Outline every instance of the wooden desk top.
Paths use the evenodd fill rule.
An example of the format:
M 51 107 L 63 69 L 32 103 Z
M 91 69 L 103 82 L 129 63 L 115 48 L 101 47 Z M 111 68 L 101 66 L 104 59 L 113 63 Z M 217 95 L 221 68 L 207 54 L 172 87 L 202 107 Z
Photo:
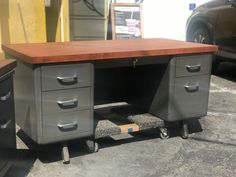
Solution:
M 15 60 L 0 60 L 0 77 L 10 71 L 15 68 L 17 64 Z
M 180 41 L 165 39 L 136 39 L 132 40 L 120 40 L 98 41 L 83 41 L 56 43 L 20 44 L 8 44 L 2 45 L 3 50 L 7 53 L 30 64 L 42 64 L 64 62 L 87 61 L 91 61 L 113 59 L 117 59 L 135 57 L 153 56 L 172 55 L 192 54 L 201 53 L 212 53 L 217 51 L 219 47 L 212 45 L 207 45 Z

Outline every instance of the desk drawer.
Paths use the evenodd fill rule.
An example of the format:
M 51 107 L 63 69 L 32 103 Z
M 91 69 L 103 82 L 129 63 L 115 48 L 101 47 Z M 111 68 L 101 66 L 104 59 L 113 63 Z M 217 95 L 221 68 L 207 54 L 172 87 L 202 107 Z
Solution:
M 79 133 L 88 132 L 92 132 L 93 122 L 92 115 L 92 111 L 90 110 L 85 110 L 83 111 L 78 111 L 66 113 L 56 114 L 51 114 L 44 116 L 43 117 L 43 136 L 45 139 L 49 138 L 53 138 L 58 139 L 62 140 L 63 138 L 61 137 L 65 136 L 65 140 L 71 139 L 67 136 L 73 135 L 71 134 L 76 134 L 77 139 L 78 137 L 79 139 L 80 135 Z
M 43 114 L 56 113 L 60 113 L 64 112 L 80 110 L 85 109 L 90 109 L 92 106 L 91 94 L 91 90 L 90 86 L 85 88 L 74 89 L 64 90 L 55 91 L 43 92 L 42 94 L 42 98 L 43 106 L 42 104 Z
M 106 19 L 102 18 L 93 19 L 83 18 L 70 18 L 70 27 L 71 35 L 72 39 L 79 38 L 87 37 L 98 38 L 103 38 L 103 40 L 105 39 L 106 29 L 105 30 Z
M 205 115 L 207 111 L 208 102 L 209 88 L 210 76 L 206 75 L 202 75 L 204 76 L 197 76 L 189 77 L 177 78 L 175 82 L 174 90 L 174 94 L 172 98 L 171 115 L 181 119 L 188 118 L 196 117 Z
M 211 55 L 194 55 L 190 56 L 184 56 L 176 57 L 176 77 L 189 76 L 191 76 L 203 74 L 209 74 L 211 71 Z
M 10 109 L 14 108 L 14 98 L 13 93 L 14 95 L 13 90 L 13 81 L 12 77 L 9 77 L 4 80 L 0 81 L 0 112 L 3 113 L 8 111 L 12 111 Z
M 2 175 L 1 171 L 3 167 L 5 168 L 8 162 L 9 162 L 14 159 L 14 158 L 16 154 L 16 143 L 15 132 L 14 101 L 13 88 L 13 84 L 12 73 L 9 77 L 9 75 L 3 78 L 0 77 L 0 176 Z
M 2 112 L 0 116 L 0 156 L 0 165 L 1 167 L 1 163 L 6 162 L 13 159 L 15 157 L 16 151 L 16 142 L 15 131 L 15 127 L 14 110 L 12 109 L 10 110 L 7 111 L 9 112 Z
M 74 64 L 60 65 L 46 66 L 42 66 L 42 89 L 43 91 L 54 90 L 65 89 L 72 88 L 89 86 L 91 85 L 92 65 L 92 64 L 87 63 L 85 64 Z
M 94 0 L 91 5 L 90 2 L 80 1 L 69 1 L 70 15 L 70 17 L 81 17 L 79 16 L 90 18 L 96 18 L 101 17 L 101 13 L 105 18 L 108 15 L 106 10 L 108 6 L 107 3 L 107 1 L 103 0 Z M 91 10 L 92 7 L 95 10 Z M 80 27 L 79 25 L 78 28 Z M 89 8 L 88 6 L 89 4 Z

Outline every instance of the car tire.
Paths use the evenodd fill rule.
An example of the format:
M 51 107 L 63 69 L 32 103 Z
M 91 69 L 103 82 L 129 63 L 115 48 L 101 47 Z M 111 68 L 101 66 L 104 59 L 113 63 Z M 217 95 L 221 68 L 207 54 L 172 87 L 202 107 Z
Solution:
M 190 38 L 190 41 L 198 43 L 208 44 L 212 44 L 213 42 L 211 41 L 213 41 L 211 36 L 209 32 L 204 28 L 199 28 L 194 31 L 193 32 Z
M 199 28 L 195 30 L 192 34 L 189 39 L 189 41 L 198 43 L 209 44 L 213 44 L 213 40 L 211 36 L 209 31 L 207 29 L 203 28 Z M 220 63 L 218 59 L 217 59 L 215 55 L 213 55 L 212 66 L 212 73 L 215 73 L 216 72 L 218 68 Z

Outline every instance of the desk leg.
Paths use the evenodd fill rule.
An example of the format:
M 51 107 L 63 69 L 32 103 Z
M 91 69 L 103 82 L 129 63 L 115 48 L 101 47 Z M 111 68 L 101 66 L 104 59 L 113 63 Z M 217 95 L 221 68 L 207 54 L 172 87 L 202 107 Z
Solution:
M 181 121 L 180 121 L 181 135 L 181 136 L 183 139 L 187 139 L 189 135 L 188 130 L 188 126 L 187 121 L 183 120 Z
M 70 162 L 69 152 L 67 143 L 63 143 L 62 148 L 62 152 L 61 150 L 62 155 L 62 159 L 64 164 L 69 164 Z

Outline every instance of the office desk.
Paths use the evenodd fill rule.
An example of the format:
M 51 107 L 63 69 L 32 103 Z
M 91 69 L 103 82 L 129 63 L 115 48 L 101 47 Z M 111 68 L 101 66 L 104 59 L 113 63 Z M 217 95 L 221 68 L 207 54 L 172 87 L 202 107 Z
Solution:
M 38 44 L 18 44 L 2 45 L 3 49 L 9 56 L 17 59 L 18 63 L 15 80 L 16 114 L 16 120 L 19 125 L 24 131 L 28 135 L 37 143 L 42 144 L 65 141 L 76 138 L 91 137 L 96 136 L 96 127 L 98 124 L 94 122 L 94 117 L 100 117 L 94 111 L 95 107 L 98 107 L 98 113 L 104 112 L 99 110 L 99 105 L 107 105 L 115 103 L 126 103 L 142 111 L 142 113 L 147 113 L 150 119 L 161 119 L 167 122 L 181 121 L 191 118 L 205 116 L 207 112 L 208 97 L 211 69 L 211 54 L 217 51 L 217 47 L 212 45 L 207 45 L 164 39 L 140 39 L 136 40 L 92 41 Z M 142 125 L 132 124 L 119 125 L 120 132 L 130 132 L 142 130 Z M 114 110 L 113 106 L 110 110 Z

